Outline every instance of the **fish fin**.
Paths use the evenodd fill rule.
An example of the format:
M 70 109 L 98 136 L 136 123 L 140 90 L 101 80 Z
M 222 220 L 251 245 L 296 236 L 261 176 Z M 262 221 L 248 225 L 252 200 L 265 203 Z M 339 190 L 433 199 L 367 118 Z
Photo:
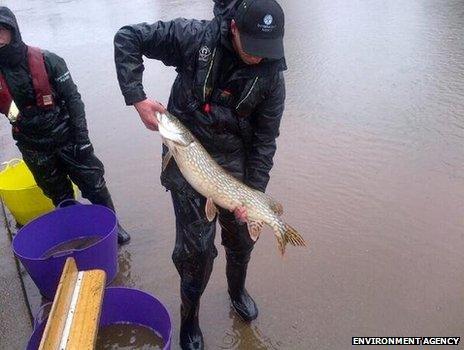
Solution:
M 286 243 L 281 237 L 276 237 L 278 245 L 277 246 L 282 257 L 283 257 L 285 253 Z
M 164 156 L 162 160 L 162 171 L 164 171 L 169 163 L 170 159 L 171 161 L 172 155 L 172 154 L 170 150 L 164 155 Z
M 284 255 L 286 246 L 289 243 L 294 246 L 306 246 L 306 243 L 302 236 L 292 227 L 288 224 L 284 223 L 282 227 L 276 232 L 276 237 L 278 245 L 279 250 L 282 256 Z
M 274 199 L 268 195 L 262 192 L 258 191 L 261 195 L 264 195 L 265 199 L 266 199 L 268 204 L 271 209 L 276 215 L 281 216 L 283 213 L 283 208 L 282 204 Z
M 272 211 L 279 216 L 281 216 L 283 213 L 283 208 L 282 204 L 269 197 L 269 204 Z
M 260 235 L 264 226 L 264 223 L 265 222 L 252 220 L 247 222 L 248 231 L 252 240 L 255 242 L 256 242 Z
M 289 225 L 285 223 L 285 229 L 283 234 L 283 238 L 285 242 L 295 246 L 306 246 L 306 243 L 302 236 L 292 227 Z
M 216 216 L 216 215 L 218 212 L 217 208 L 212 199 L 210 198 L 208 198 L 206 202 L 205 209 L 206 216 L 209 222 L 212 222 Z

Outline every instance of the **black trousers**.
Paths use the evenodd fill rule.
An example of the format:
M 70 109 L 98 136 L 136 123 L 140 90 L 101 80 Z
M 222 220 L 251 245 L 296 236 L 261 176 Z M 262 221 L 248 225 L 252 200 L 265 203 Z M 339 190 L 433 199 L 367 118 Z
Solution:
M 71 180 L 75 183 L 82 193 L 82 196 L 95 204 L 101 204 L 105 205 L 110 199 L 104 178 L 104 167 L 101 161 L 94 155 L 93 148 L 82 154 L 77 154 L 71 151 L 69 147 L 50 151 L 39 151 L 30 149 L 18 144 L 18 147 L 22 154 L 23 159 L 31 171 L 38 185 L 42 190 L 46 196 L 50 198 L 56 206 L 63 200 L 74 198 L 74 196 Z
M 212 271 L 214 259 L 218 253 L 214 243 L 217 218 L 220 220 L 222 243 L 226 250 L 228 259 L 233 256 L 234 261 L 247 263 L 255 242 L 250 238 L 246 224 L 241 223 L 235 219 L 234 214 L 224 209 L 220 209 L 220 214 L 212 223 L 207 220 L 205 212 L 206 199 L 198 193 L 194 195 L 171 191 L 176 220 L 176 240 L 172 258 L 181 278 L 181 293 L 192 301 L 199 300 L 209 280 Z

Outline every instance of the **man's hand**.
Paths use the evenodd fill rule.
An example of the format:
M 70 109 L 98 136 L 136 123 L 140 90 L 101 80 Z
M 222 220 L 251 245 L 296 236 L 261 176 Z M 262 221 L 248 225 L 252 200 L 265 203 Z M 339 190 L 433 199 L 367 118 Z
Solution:
M 241 207 L 237 207 L 234 211 L 234 214 L 237 220 L 241 222 L 246 222 L 247 220 L 247 210 L 245 206 L 239 206 Z
M 149 99 L 145 99 L 145 100 L 135 103 L 134 106 L 139 114 L 142 121 L 145 125 L 147 129 L 154 131 L 158 131 L 158 123 L 155 114 L 156 112 L 163 113 L 167 110 L 161 103 Z

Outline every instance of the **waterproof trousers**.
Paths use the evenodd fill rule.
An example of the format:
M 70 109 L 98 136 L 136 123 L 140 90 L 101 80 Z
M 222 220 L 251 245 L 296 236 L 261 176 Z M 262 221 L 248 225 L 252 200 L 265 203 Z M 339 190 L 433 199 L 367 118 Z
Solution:
M 101 161 L 97 158 L 92 150 L 85 153 L 77 154 L 66 148 L 50 151 L 36 151 L 17 144 L 22 154 L 23 159 L 31 171 L 38 185 L 47 197 L 51 199 L 55 206 L 64 200 L 74 198 L 74 195 L 71 181 L 75 183 L 80 190 L 83 197 L 88 199 L 91 203 L 104 205 L 114 210 L 114 207 L 104 179 L 104 167 Z
M 20 150 L 26 163 L 31 171 L 38 185 L 42 190 L 46 196 L 50 198 L 55 206 L 67 199 L 74 199 L 74 193 L 71 181 L 77 185 L 81 192 L 83 197 L 87 199 L 93 204 L 104 205 L 115 212 L 114 204 L 104 179 L 104 167 L 102 163 L 95 155 L 90 143 L 83 150 L 72 144 L 57 150 L 47 152 L 34 150 L 24 147 L 18 144 Z M 118 222 L 118 244 L 125 244 L 129 242 L 131 237 Z
M 183 349 L 203 349 L 203 340 L 199 327 L 198 316 L 201 296 L 205 289 L 212 271 L 214 258 L 218 255 L 214 242 L 216 227 L 216 221 L 220 220 L 222 244 L 225 248 L 228 261 L 245 267 L 243 282 L 246 275 L 246 268 L 254 243 L 250 237 L 246 225 L 237 221 L 232 213 L 226 210 L 220 209 L 220 214 L 214 221 L 208 222 L 205 212 L 206 199 L 198 193 L 183 193 L 171 191 L 176 220 L 176 240 L 172 258 L 181 279 L 180 290 L 182 303 L 181 308 L 181 337 L 180 341 Z

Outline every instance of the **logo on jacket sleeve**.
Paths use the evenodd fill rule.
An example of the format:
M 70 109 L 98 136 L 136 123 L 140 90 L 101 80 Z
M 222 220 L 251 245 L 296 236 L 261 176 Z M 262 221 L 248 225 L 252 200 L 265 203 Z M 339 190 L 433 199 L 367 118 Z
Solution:
M 69 71 L 67 71 L 60 76 L 55 79 L 57 82 L 62 83 L 69 79 L 70 78 L 70 74 Z
M 202 61 L 207 62 L 211 54 L 211 50 L 206 46 L 202 46 L 199 51 L 199 60 Z

